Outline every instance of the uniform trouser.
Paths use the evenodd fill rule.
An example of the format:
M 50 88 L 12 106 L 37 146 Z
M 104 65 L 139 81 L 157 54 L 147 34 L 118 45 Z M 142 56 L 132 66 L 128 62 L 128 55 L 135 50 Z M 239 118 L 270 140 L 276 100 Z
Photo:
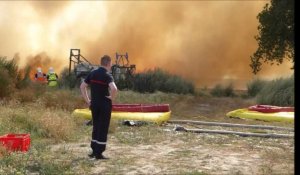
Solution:
M 105 97 L 105 99 L 100 101 L 100 103 L 96 105 L 97 104 L 92 104 L 91 109 L 92 113 L 93 127 L 92 136 L 91 147 L 93 151 L 93 154 L 98 155 L 105 151 L 106 147 L 107 137 L 109 127 L 111 116 L 112 104 L 111 100 Z

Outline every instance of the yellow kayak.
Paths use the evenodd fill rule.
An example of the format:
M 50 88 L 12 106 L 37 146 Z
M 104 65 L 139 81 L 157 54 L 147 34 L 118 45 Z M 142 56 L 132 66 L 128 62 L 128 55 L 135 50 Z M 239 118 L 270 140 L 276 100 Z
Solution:
M 294 122 L 294 112 L 280 112 L 270 113 L 266 113 L 255 111 L 251 111 L 245 108 L 246 109 L 238 109 L 227 113 L 226 116 L 228 117 L 241 118 L 250 119 L 254 119 L 266 121 L 270 121 L 285 122 Z
M 159 124 L 160 124 L 169 120 L 171 113 L 171 111 L 167 112 L 121 112 L 113 111 L 111 115 L 112 119 L 125 120 L 126 120 L 147 121 L 152 122 Z M 72 114 L 73 116 L 77 117 L 81 117 L 89 120 L 92 119 L 91 112 L 89 109 L 75 109 Z

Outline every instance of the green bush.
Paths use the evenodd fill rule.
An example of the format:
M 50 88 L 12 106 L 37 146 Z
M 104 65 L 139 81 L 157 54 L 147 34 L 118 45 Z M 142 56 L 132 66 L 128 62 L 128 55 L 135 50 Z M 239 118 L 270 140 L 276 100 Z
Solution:
M 133 83 L 133 90 L 138 92 L 145 93 L 153 93 L 156 91 L 168 92 L 172 93 L 185 94 L 191 93 L 189 94 L 194 94 L 194 85 L 192 82 L 185 80 L 181 77 L 176 75 L 172 75 L 158 68 L 157 68 L 153 70 L 149 70 L 142 73 L 139 73 L 134 76 Z
M 24 70 L 24 75 L 23 77 L 19 76 L 17 77 L 16 88 L 20 89 L 24 89 L 30 86 L 31 84 L 32 86 L 32 82 L 30 78 L 31 67 L 29 66 L 27 66 Z
M 26 67 L 24 71 L 24 75 L 22 77 L 22 71 L 20 71 L 15 60 L 16 59 L 7 60 L 7 58 L 5 57 L 0 57 L 0 98 L 6 97 L 11 95 L 17 87 L 17 89 L 22 89 L 27 88 L 31 83 L 30 76 L 30 67 Z
M 9 77 L 11 77 L 14 81 L 18 79 L 19 73 L 16 61 L 14 60 L 16 59 L 7 60 L 7 58 L 5 57 L 0 57 L 0 69 L 6 69 L 8 72 Z
M 200 96 L 205 97 L 209 97 L 210 95 L 210 90 L 206 87 L 208 86 L 206 86 L 199 88 L 197 91 L 197 95 Z
M 9 96 L 10 95 L 12 91 L 13 83 L 12 79 L 10 78 L 7 70 L 2 67 L 0 67 L 0 98 L 2 98 L 6 96 Z
M 211 90 L 210 94 L 213 96 L 218 97 L 231 97 L 236 96 L 234 92 L 233 86 L 234 85 L 230 84 L 224 87 L 222 85 L 218 84 Z
M 256 99 L 258 104 L 276 105 L 279 106 L 294 106 L 294 89 L 294 77 L 292 76 L 289 78 L 282 78 L 271 81 L 265 85 L 257 95 L 257 99 Z
M 58 82 L 58 86 L 61 88 L 67 88 L 72 89 L 79 86 L 80 80 L 77 79 L 75 73 L 73 71 L 70 73 L 69 74 L 69 70 L 68 68 L 64 68 L 60 74 L 59 77 Z
M 18 68 L 14 59 L 10 60 L 7 60 L 6 57 L 0 57 L 0 98 L 2 98 L 10 95 L 13 91 L 15 87 L 17 80 L 20 79 L 19 76 Z
M 268 82 L 268 81 L 257 79 L 254 80 L 247 84 L 247 92 L 249 97 L 255 97 L 259 92 Z

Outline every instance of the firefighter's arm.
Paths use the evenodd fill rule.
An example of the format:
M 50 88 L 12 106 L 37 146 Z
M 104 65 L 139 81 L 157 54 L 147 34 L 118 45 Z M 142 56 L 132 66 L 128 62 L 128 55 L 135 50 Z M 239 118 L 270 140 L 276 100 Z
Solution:
M 118 89 L 117 88 L 117 87 L 114 82 L 110 82 L 112 83 L 109 83 L 110 92 L 110 96 L 107 96 L 107 98 L 109 98 L 113 101 L 116 97 Z
M 88 84 L 83 81 L 80 86 L 81 93 L 84 99 L 88 105 L 89 107 L 90 105 L 90 98 L 89 98 L 87 90 Z

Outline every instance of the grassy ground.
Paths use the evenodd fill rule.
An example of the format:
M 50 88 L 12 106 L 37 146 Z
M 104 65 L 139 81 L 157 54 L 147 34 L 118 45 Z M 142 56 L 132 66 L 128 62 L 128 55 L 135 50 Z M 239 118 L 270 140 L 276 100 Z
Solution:
M 31 149 L 26 153 L 13 153 L 9 154 L 0 148 L 1 159 L 0 164 L 0 174 L 294 174 L 294 139 L 282 139 L 251 137 L 242 137 L 234 135 L 206 134 L 187 133 L 174 131 L 174 125 L 166 124 L 160 126 L 149 124 L 138 127 L 125 126 L 119 121 L 112 121 L 111 124 L 107 149 L 105 153 L 111 159 L 103 161 L 90 160 L 86 155 L 91 151 L 89 146 L 91 131 L 91 126 L 86 126 L 84 120 L 75 118 L 70 115 L 75 108 L 82 108 L 86 107 L 78 91 L 59 90 L 55 91 L 47 90 L 38 96 L 31 95 L 28 91 L 20 92 L 10 99 L 2 100 L 0 108 L 1 113 L 0 120 L 0 135 L 11 132 L 31 134 Z M 225 114 L 234 109 L 247 107 L 256 103 L 252 100 L 239 97 L 230 97 L 214 98 L 207 95 L 186 95 L 170 94 L 158 92 L 153 94 L 142 94 L 129 91 L 121 91 L 117 98 L 117 103 L 169 103 L 172 111 L 171 119 L 185 119 L 249 124 L 270 125 L 289 127 L 295 126 L 291 123 L 268 122 L 227 118 Z M 230 130 L 230 128 L 225 128 L 204 126 L 184 125 L 190 127 L 208 129 L 223 129 Z M 264 132 L 266 131 L 241 128 L 232 130 L 254 132 Z

